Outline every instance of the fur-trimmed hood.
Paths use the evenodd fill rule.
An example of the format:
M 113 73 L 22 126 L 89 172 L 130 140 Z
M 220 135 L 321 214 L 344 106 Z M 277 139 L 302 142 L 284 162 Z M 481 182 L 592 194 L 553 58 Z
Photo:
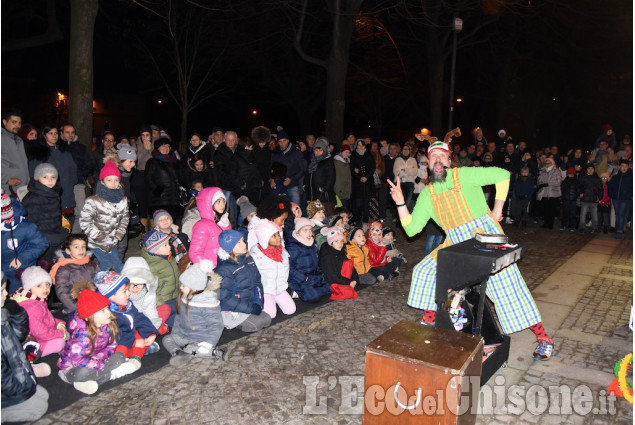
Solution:
M 122 270 L 121 274 L 126 277 L 132 282 L 145 281 L 149 293 L 155 293 L 158 287 L 158 277 L 152 273 L 146 260 L 141 257 L 129 257 L 126 261 Z

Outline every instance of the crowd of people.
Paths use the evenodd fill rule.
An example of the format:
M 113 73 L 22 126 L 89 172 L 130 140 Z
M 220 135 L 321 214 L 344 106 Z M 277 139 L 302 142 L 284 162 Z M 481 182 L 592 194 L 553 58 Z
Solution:
M 395 244 L 394 225 L 414 232 L 409 218 L 420 194 L 432 188 L 428 150 L 432 140 L 421 137 L 401 143 L 358 138 L 350 132 L 340 145 L 312 135 L 294 143 L 283 128 L 255 127 L 247 137 L 215 127 L 207 139 L 194 133 L 183 152 L 158 125 L 142 125 L 136 137 L 118 136 L 107 129 L 90 148 L 78 141 L 73 124 L 45 125 L 40 130 L 23 122 L 19 110 L 9 109 L 2 112 L 2 420 L 33 420 L 45 413 L 48 394 L 36 381 L 52 371 L 37 358 L 58 353 L 59 378 L 85 394 L 94 394 L 101 384 L 138 371 L 143 357 L 159 351 L 158 335 L 174 366 L 182 366 L 195 356 L 227 360 L 226 348 L 217 345 L 225 328 L 254 333 L 270 325 L 277 313 L 294 314 L 297 300 L 311 303 L 326 297 L 337 300 L 356 298 L 360 285 L 370 285 L 395 278 L 406 258 Z M 515 144 L 502 129 L 496 141 L 488 142 L 479 128 L 467 145 L 449 144 L 451 168 L 499 167 L 508 171 L 512 181 L 502 211 L 508 224 L 527 226 L 529 221 L 542 219 L 542 227 L 551 228 L 558 216 L 561 228 L 584 231 L 590 214 L 591 232 L 614 231 L 619 239 L 632 217 L 632 146 L 627 136 L 618 144 L 611 128 L 607 126 L 589 154 L 581 147 L 562 154 L 556 146 L 531 151 L 525 142 Z M 442 228 L 431 222 L 426 226 L 428 255 L 445 237 Z M 131 239 L 141 233 L 140 256 L 125 256 Z M 492 208 L 501 199 L 493 184 L 482 189 Z M 395 203 L 395 182 L 399 182 L 399 197 Z

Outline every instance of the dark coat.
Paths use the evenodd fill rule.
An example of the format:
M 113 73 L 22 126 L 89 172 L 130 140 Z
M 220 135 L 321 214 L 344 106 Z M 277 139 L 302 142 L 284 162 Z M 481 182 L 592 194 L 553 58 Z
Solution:
M 333 159 L 331 156 L 321 160 L 317 164 L 317 169 L 313 172 L 307 172 L 305 179 L 305 190 L 308 202 L 309 201 L 319 200 L 325 202 L 336 203 L 334 188 L 336 174 Z
M 213 152 L 211 147 L 207 142 L 203 142 L 197 147 L 189 145 L 185 152 L 183 156 L 183 160 L 184 164 L 190 163 L 196 154 L 208 167 L 213 157 Z M 189 164 L 193 169 L 194 165 Z
M 62 142 L 54 147 L 50 147 L 43 141 L 39 141 L 34 143 L 29 143 L 28 147 L 27 157 L 29 157 L 29 174 L 32 180 L 35 168 L 40 164 L 45 162 L 54 165 L 58 172 L 58 183 L 61 188 L 60 196 L 61 202 L 61 209 L 66 209 L 75 206 L 74 187 L 78 181 L 76 165 L 67 145 Z
M 83 184 L 92 174 L 94 165 L 92 161 L 88 147 L 78 141 L 70 142 L 70 143 L 60 140 L 57 145 L 66 144 L 72 156 L 77 168 L 78 184 Z
M 573 201 L 578 199 L 579 195 L 578 178 L 574 176 L 575 177 L 566 177 L 563 181 L 561 185 L 561 194 L 562 192 L 561 199 L 564 201 Z
M 271 159 L 272 153 L 265 144 L 265 148 L 261 148 L 257 145 L 254 145 L 252 156 L 252 161 L 256 166 L 262 179 L 266 182 L 268 182 L 271 174 Z
M 373 175 L 375 171 L 375 162 L 369 150 L 367 149 L 362 156 L 356 150 L 352 152 L 350 159 L 350 165 L 352 176 L 352 199 L 368 198 L 372 198 L 375 194 Z M 366 182 L 360 182 L 361 177 L 366 177 Z M 355 169 L 359 170 L 356 173 Z
M 603 196 L 603 186 L 601 180 L 598 175 L 594 173 L 593 175 L 583 174 L 578 178 L 578 187 L 579 193 L 583 195 L 580 202 L 586 202 L 597 203 Z
M 318 249 L 315 243 L 311 246 L 307 246 L 298 241 L 291 235 L 285 248 L 289 254 L 289 285 L 298 295 L 304 301 L 313 301 L 327 295 L 331 294 L 330 284 L 326 282 L 318 262 Z
M 188 190 L 191 189 L 192 185 L 194 181 L 200 181 L 203 183 L 203 187 L 211 187 L 216 186 L 216 181 L 213 169 L 210 168 L 209 165 L 205 165 L 203 170 L 199 172 L 200 171 L 195 170 L 192 163 L 192 169 L 186 164 L 183 169 L 181 179 L 181 181 Z
M 514 197 L 518 200 L 531 200 L 534 190 L 534 179 L 530 174 L 525 181 L 519 176 L 515 179 L 514 186 Z
M 257 167 L 253 160 L 253 155 L 251 150 L 245 150 L 237 149 L 236 153 L 232 156 L 230 164 L 230 179 L 233 185 L 233 195 L 237 198 L 243 195 L 249 196 L 252 192 L 257 192 L 265 185 L 265 180 L 261 177 Z
M 54 287 L 57 297 L 62 303 L 66 312 L 69 313 L 76 310 L 76 301 L 71 295 L 71 290 L 74 284 L 81 280 L 87 280 L 92 282 L 97 273 L 101 270 L 95 261 L 90 260 L 85 264 L 78 264 L 76 260 L 70 258 L 61 260 L 64 256 L 63 251 L 59 250 L 55 253 L 58 257 L 57 262 L 62 261 L 64 265 L 59 266 L 55 272 L 55 283 Z M 92 256 L 92 252 L 88 250 L 87 255 Z
M 27 359 L 20 341 L 28 335 L 28 316 L 25 310 L 12 300 L 7 300 L 1 311 L 1 369 L 2 373 L 1 384 L 1 401 L 3 409 L 26 401 L 35 393 L 37 385 L 36 379 L 30 363 Z
M 260 314 L 264 305 L 264 293 L 260 274 L 253 259 L 244 255 L 237 256 L 238 263 L 235 263 L 231 258 L 223 259 L 219 258 L 215 272 L 223 277 L 220 292 L 220 306 L 223 311 L 228 311 L 239 312 L 249 314 Z
M 612 177 L 608 184 L 608 192 L 609 196 L 613 199 L 620 200 L 632 200 L 633 194 L 633 172 L 631 168 L 625 173 L 618 172 L 616 175 Z
M 337 250 L 327 243 L 323 243 L 319 252 L 319 264 L 325 279 L 330 284 L 337 283 L 335 284 L 349 285 L 353 281 L 359 282 L 359 278 L 356 270 L 353 268 L 351 279 L 349 279 L 341 275 L 341 270 L 344 263 L 348 258 L 347 257 L 345 248 L 339 251 Z
M 58 183 L 52 189 L 35 180 L 31 180 L 28 185 L 29 191 L 23 200 L 23 206 L 25 207 L 29 221 L 35 224 L 48 240 L 51 247 L 55 247 L 60 245 L 68 235 L 68 231 L 62 227 L 62 218 L 59 193 L 60 188 Z
M 291 182 L 287 187 L 296 187 L 301 186 L 304 180 L 304 176 L 306 171 L 306 162 L 301 152 L 293 144 L 289 144 L 288 149 L 284 152 L 278 147 L 271 156 L 271 162 L 272 164 L 276 162 L 280 163 L 286 166 L 286 173 L 285 178 L 290 178 Z
M 163 161 L 156 158 L 150 158 L 146 164 L 144 175 L 147 188 L 149 192 L 149 205 L 154 206 L 173 206 L 177 204 L 179 200 L 179 190 L 177 170 L 177 164 Z
M 232 160 L 237 150 L 233 151 L 227 147 L 225 143 L 221 143 L 216 150 L 214 157 L 214 168 L 216 171 L 219 187 L 224 190 L 234 191 L 236 185 L 232 178 L 231 172 Z
M 130 308 L 127 313 L 113 311 L 116 318 L 116 322 L 119 329 L 119 333 L 118 344 L 131 348 L 135 341 L 135 329 L 143 339 L 153 335 L 158 335 L 158 332 L 150 320 L 143 313 L 139 312 L 132 302 L 129 302 Z

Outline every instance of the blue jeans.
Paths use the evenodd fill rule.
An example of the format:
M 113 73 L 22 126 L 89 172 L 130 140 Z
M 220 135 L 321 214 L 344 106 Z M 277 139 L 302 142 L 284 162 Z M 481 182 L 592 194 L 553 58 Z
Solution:
M 109 253 L 107 253 L 97 248 L 91 248 L 95 256 L 99 262 L 101 272 L 102 271 L 107 271 L 111 269 L 120 274 L 123 267 L 123 263 L 119 257 L 117 246 Z
M 298 186 L 288 186 L 286 189 L 288 196 L 290 201 L 295 203 L 302 206 L 301 201 L 300 191 Z
M 615 221 L 616 219 L 615 231 L 618 233 L 622 233 L 624 229 L 626 218 L 631 208 L 632 202 L 631 200 L 622 200 L 612 199 L 612 202 L 615 209 Z
M 592 231 L 597 231 L 598 221 L 597 209 L 598 205 L 596 202 L 581 202 L 581 208 L 579 226 L 580 230 L 584 230 L 586 222 L 587 211 L 589 211 L 591 215 L 592 227 Z
M 173 327 L 176 316 L 176 307 L 177 299 L 175 298 L 176 299 L 169 300 L 165 302 L 165 304 L 170 306 L 172 311 L 172 312 L 166 321 L 166 325 L 171 328 Z M 179 296 L 181 296 L 180 293 Z
M 426 238 L 425 252 L 424 256 L 426 256 L 430 254 L 433 250 L 439 246 L 443 238 L 443 235 L 428 235 Z

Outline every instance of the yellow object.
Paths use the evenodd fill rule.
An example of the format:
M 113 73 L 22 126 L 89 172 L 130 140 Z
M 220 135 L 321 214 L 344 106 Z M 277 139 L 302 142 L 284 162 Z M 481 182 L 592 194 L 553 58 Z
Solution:
M 619 387 L 623 394 L 624 398 L 632 404 L 633 402 L 633 394 L 632 389 L 629 389 L 627 384 L 626 377 L 627 371 L 630 364 L 631 366 L 633 359 L 633 354 L 631 353 L 624 358 L 621 364 L 620 369 L 618 373 L 618 377 Z
M 62 227 L 68 230 L 69 234 L 71 231 L 71 229 L 72 227 L 69 221 L 63 216 L 62 217 Z

